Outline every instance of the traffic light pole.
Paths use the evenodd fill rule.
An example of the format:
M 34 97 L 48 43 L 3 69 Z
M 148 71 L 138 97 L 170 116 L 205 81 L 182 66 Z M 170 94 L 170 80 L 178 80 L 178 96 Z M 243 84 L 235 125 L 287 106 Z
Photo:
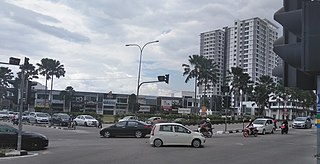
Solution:
M 320 92 L 320 75 L 317 75 L 317 117 L 316 121 L 317 129 L 317 154 L 315 156 L 317 160 L 317 164 L 320 164 L 320 96 L 319 98 Z

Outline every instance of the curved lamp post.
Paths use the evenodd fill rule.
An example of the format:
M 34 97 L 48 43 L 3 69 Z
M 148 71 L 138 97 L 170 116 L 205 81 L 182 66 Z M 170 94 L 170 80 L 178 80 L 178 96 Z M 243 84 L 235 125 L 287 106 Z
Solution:
M 124 46 L 137 46 L 140 50 L 139 66 L 138 74 L 137 85 L 137 97 L 136 102 L 138 102 L 139 90 L 140 80 L 141 68 L 141 64 L 143 49 L 149 44 L 156 43 L 160 41 L 158 40 L 154 40 L 156 41 L 151 41 L 146 43 L 141 47 L 140 45 L 136 44 L 127 44 Z

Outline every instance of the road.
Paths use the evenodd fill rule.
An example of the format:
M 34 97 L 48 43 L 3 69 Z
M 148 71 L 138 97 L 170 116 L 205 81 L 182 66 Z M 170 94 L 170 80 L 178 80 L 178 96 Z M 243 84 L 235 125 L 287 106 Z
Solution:
M 144 163 L 161 164 L 165 163 L 169 164 L 173 163 L 194 164 L 205 164 L 209 163 L 220 164 L 246 164 L 250 163 L 269 164 L 309 164 L 316 163 L 314 156 L 316 149 L 316 128 L 308 129 L 290 129 L 289 135 L 281 135 L 279 131 L 274 134 L 260 135 L 257 137 L 252 137 L 244 138 L 241 133 L 223 134 L 215 134 L 212 138 L 208 138 L 203 148 L 196 148 L 181 146 L 170 147 L 172 146 L 157 148 L 150 146 L 148 137 L 140 139 L 128 137 L 120 138 L 101 138 L 98 133 L 99 129 L 91 127 L 77 127 L 77 130 L 66 130 L 26 125 L 22 127 L 26 131 L 38 132 L 46 135 L 50 139 L 49 146 L 46 150 L 28 152 L 36 155 L 22 158 L 0 158 L 0 164 L 24 164 L 28 163 L 37 164 L 94 164 L 98 163 L 119 164 L 140 164 Z M 216 129 L 223 129 L 225 125 L 217 125 Z M 236 127 L 242 125 L 231 125 Z

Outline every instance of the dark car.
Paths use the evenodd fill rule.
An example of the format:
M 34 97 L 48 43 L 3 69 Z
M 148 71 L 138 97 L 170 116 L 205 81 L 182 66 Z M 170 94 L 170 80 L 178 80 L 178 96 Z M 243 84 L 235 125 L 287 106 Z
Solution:
M 106 127 L 100 130 L 100 134 L 101 136 L 109 138 L 109 137 L 122 136 L 133 136 L 137 138 L 145 137 L 148 134 L 150 134 L 152 127 L 151 125 L 144 122 L 139 121 L 135 120 L 132 120 L 128 121 L 122 121 L 108 127 Z
M 22 136 L 21 149 L 24 150 L 40 150 L 45 148 L 48 147 L 49 142 L 47 137 L 43 135 L 38 133 L 28 132 L 22 131 Z M 4 124 L 0 124 L 0 148 L 17 148 L 18 132 L 18 130 L 11 126 Z
M 62 113 L 56 113 L 52 115 L 51 120 L 51 122 L 54 126 L 55 124 L 57 125 L 64 126 L 68 126 L 68 125 L 70 121 L 70 116 L 68 114 Z

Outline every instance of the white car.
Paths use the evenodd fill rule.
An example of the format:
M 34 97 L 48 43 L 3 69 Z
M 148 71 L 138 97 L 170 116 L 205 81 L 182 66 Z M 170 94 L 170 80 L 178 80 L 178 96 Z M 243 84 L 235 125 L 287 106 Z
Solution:
M 257 128 L 258 132 L 259 133 L 263 134 L 270 133 L 274 133 L 274 123 L 272 119 L 268 118 L 258 118 L 253 121 L 253 126 Z
M 80 115 L 78 116 L 73 120 L 76 125 L 92 126 L 97 126 L 98 122 L 95 118 L 90 115 Z
M 29 114 L 29 118 L 28 118 L 30 123 L 40 123 L 38 124 L 43 123 L 49 123 L 50 118 L 49 118 L 47 113 L 37 112 L 30 112 Z
M 1 111 L 0 112 L 0 119 L 8 119 L 9 118 L 9 114 L 8 111 L 3 111 L 5 110 Z
M 306 117 L 299 117 L 295 118 L 292 124 L 292 128 L 312 128 L 312 122 L 310 118 Z
M 118 122 L 125 121 L 138 120 L 138 117 L 134 116 L 127 116 L 123 118 L 118 121 Z
M 151 133 L 150 140 L 150 144 L 156 147 L 159 147 L 163 145 L 185 145 L 192 146 L 197 148 L 202 146 L 205 142 L 206 140 L 202 133 L 196 132 L 195 132 L 189 129 L 181 124 L 177 123 L 158 123 L 153 126 Z

